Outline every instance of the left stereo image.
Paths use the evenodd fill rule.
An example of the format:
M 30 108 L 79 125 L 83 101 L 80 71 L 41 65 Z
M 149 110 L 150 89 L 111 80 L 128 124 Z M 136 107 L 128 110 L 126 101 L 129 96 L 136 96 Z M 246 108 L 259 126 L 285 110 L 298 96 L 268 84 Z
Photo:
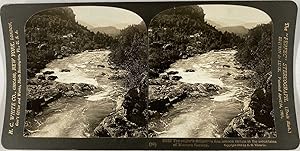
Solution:
M 109 130 L 114 131 L 114 136 L 109 137 L 147 137 L 147 115 L 146 111 L 147 81 L 147 28 L 141 17 L 133 12 L 123 9 L 114 7 L 96 6 L 77 6 L 73 7 L 61 7 L 53 8 L 41 11 L 30 17 L 26 24 L 25 28 L 27 55 L 27 95 L 26 118 L 24 133 L 24 137 L 44 137 L 67 138 L 91 138 L 108 136 Z

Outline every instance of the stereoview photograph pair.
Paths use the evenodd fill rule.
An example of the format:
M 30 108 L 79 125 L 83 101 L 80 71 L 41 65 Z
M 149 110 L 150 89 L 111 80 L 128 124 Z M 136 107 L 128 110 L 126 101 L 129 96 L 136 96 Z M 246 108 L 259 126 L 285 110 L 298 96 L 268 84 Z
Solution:
M 5 43 L 7 95 L 2 141 L 3 147 L 11 149 L 292 149 L 297 147 L 299 142 L 293 94 L 293 53 L 297 6 L 293 1 L 273 1 L 211 2 L 196 1 L 192 2 L 130 2 L 38 4 L 14 4 L 2 6 L 1 15 Z

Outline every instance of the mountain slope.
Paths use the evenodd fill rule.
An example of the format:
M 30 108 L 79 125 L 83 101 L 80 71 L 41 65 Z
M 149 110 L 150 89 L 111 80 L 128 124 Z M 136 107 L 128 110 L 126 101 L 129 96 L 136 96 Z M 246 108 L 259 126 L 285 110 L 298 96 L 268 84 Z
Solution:
M 86 28 L 90 30 L 94 28 L 95 28 L 95 27 L 81 20 L 77 20 L 79 24 L 85 27 L 88 27 Z
M 120 34 L 120 30 L 115 27 L 111 26 L 106 26 L 108 27 L 100 27 L 92 28 L 91 31 L 94 31 L 92 32 L 96 33 L 98 32 L 107 34 L 111 36 L 116 36 Z
M 249 30 L 243 26 L 231 26 L 227 27 L 223 27 L 219 29 L 219 30 L 223 32 L 228 31 L 226 32 L 234 33 L 238 35 L 242 35 L 240 36 L 247 34 Z

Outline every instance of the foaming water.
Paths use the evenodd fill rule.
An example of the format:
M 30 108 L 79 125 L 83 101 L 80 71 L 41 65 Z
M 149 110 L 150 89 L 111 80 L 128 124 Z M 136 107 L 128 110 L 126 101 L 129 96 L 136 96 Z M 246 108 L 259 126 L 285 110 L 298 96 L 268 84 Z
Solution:
M 54 71 L 54 73 L 52 74 L 50 74 L 58 77 L 55 81 L 63 83 L 84 83 L 94 85 L 94 86 L 98 86 L 98 83 L 95 78 L 88 77 L 85 73 L 75 68 L 70 68 L 73 69 L 69 72 L 61 72 L 61 69 L 57 68 L 52 69 L 50 68 L 45 68 L 45 69 L 41 71 Z
M 234 117 L 243 110 L 243 106 L 249 102 L 253 89 L 246 86 L 246 81 L 239 80 L 235 80 L 234 77 L 236 74 L 240 73 L 238 65 L 235 65 L 234 55 L 237 51 L 233 50 L 228 51 L 216 52 L 210 52 L 186 59 L 179 60 L 170 66 L 172 67 L 166 71 L 178 71 L 177 75 L 182 77 L 181 82 L 190 83 L 209 83 L 218 85 L 222 87 L 218 94 L 209 97 L 191 98 L 186 99 L 178 103 L 158 120 L 151 121 L 150 127 L 159 133 L 157 137 L 172 138 L 216 138 L 221 137 L 224 130 L 231 120 Z M 186 72 L 187 69 L 191 69 L 195 72 Z

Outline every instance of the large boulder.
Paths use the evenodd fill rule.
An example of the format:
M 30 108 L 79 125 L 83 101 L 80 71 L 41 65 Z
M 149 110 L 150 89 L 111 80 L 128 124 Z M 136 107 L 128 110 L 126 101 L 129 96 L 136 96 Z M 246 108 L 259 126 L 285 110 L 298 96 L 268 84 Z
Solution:
M 121 110 L 120 110 L 117 112 L 112 114 L 107 117 L 96 127 L 94 131 L 93 136 L 98 137 L 105 137 L 124 138 L 130 137 L 139 138 L 137 137 L 143 138 L 147 137 L 147 128 L 145 127 L 141 127 L 134 123 L 128 120 L 124 115 L 123 111 Z
M 172 76 L 172 80 L 178 81 L 179 80 L 183 78 L 180 76 Z
M 210 95 L 216 94 L 221 88 L 219 86 L 212 84 L 201 84 L 199 83 L 191 84 L 178 81 L 174 82 L 173 80 L 166 80 L 163 79 L 159 80 L 154 80 L 150 82 L 149 89 L 149 105 L 148 103 L 149 110 L 160 112 L 160 113 L 167 112 L 170 107 L 172 107 L 172 105 L 177 103 L 189 97 L 206 97 Z
M 30 112 L 36 114 L 40 112 L 41 112 L 43 107 L 52 102 L 57 100 L 62 97 L 66 97 L 83 96 L 91 94 L 96 88 L 95 86 L 83 83 L 73 83 L 69 84 L 61 83 L 55 81 L 49 80 L 45 80 L 38 78 L 34 78 L 32 79 L 28 79 L 27 82 L 27 110 L 31 110 L 33 112 Z

